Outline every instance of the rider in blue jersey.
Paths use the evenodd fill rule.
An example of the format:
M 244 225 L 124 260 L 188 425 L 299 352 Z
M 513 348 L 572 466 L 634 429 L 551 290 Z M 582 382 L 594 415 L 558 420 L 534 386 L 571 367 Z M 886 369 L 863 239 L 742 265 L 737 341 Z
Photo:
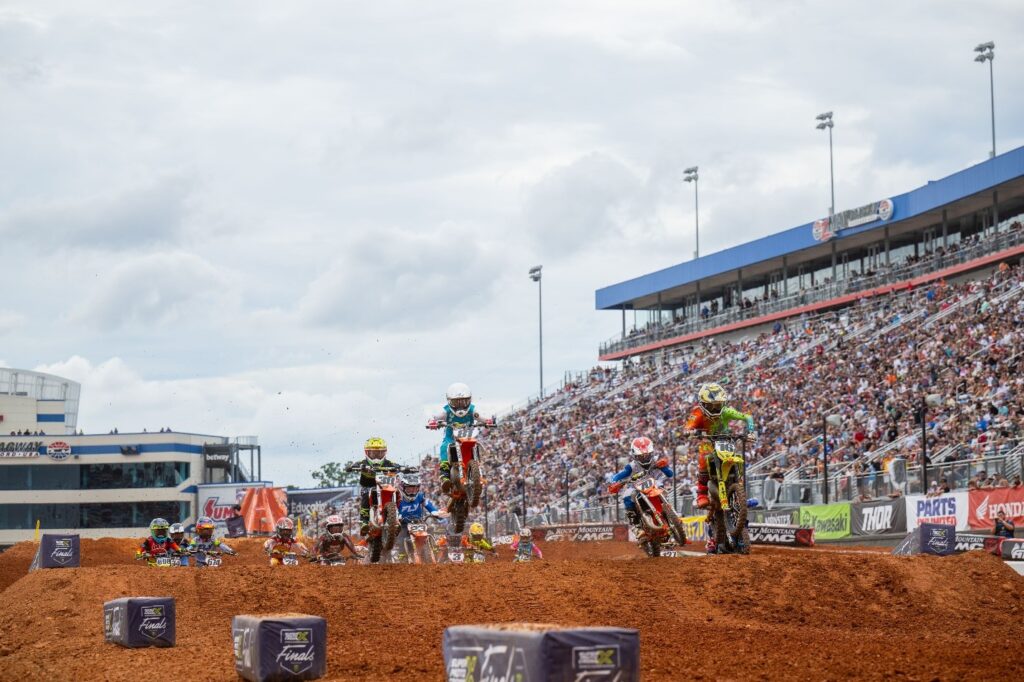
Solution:
M 470 388 L 466 384 L 456 383 L 448 387 L 446 394 L 447 403 L 444 407 L 444 414 L 430 423 L 435 424 L 438 420 L 443 419 L 445 423 L 444 437 L 440 446 L 439 456 L 440 462 L 440 476 L 443 493 L 447 493 L 451 490 L 449 451 L 454 449 L 455 441 L 453 426 L 471 426 L 482 419 L 473 406 Z
M 412 523 L 423 522 L 428 514 L 439 518 L 441 513 L 438 507 L 428 500 L 420 488 L 421 484 L 418 473 L 406 472 L 399 475 L 399 480 L 402 494 L 398 503 L 398 511 L 401 530 L 396 540 L 396 546 L 400 548 L 404 546 L 405 539 L 408 535 L 408 525 Z

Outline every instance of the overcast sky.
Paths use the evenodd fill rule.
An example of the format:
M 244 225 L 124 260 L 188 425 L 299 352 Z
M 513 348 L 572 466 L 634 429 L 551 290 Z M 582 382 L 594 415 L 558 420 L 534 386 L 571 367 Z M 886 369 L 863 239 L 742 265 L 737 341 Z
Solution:
M 998 150 L 1024 145 L 1024 6 L 1019 0 L 826 3 L 796 2 L 317 2 L 3 2 L 0 18 L 0 365 L 48 371 L 83 383 L 80 425 L 89 433 L 164 428 L 226 435 L 258 435 L 265 449 L 264 476 L 280 483 L 310 484 L 309 470 L 328 460 L 353 458 L 369 435 L 385 436 L 393 454 L 408 461 L 439 439 L 421 427 L 451 381 L 469 382 L 482 409 L 499 412 L 537 392 L 537 286 L 526 277 L 529 266 L 544 264 L 545 382 L 595 364 L 598 344 L 619 330 L 619 315 L 594 311 L 594 289 L 688 259 L 693 249 L 693 195 L 681 169 L 700 165 L 702 252 L 710 252 L 819 218 L 828 208 L 828 139 L 813 127 L 816 113 L 834 110 L 837 210 L 891 196 L 985 159 L 990 145 L 988 67 L 972 62 L 974 45 L 994 40 Z

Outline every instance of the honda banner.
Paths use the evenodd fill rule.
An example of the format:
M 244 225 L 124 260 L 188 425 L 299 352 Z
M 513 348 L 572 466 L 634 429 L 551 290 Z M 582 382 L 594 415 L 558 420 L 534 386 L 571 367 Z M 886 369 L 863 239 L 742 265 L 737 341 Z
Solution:
M 966 530 L 968 526 L 968 492 L 957 492 L 934 496 L 910 495 L 905 498 L 907 522 L 908 529 L 912 530 L 924 523 L 933 523 L 954 524 L 957 530 Z
M 851 530 L 853 535 L 873 535 L 889 533 L 905 533 L 907 528 L 906 505 L 902 499 L 895 499 L 861 503 L 852 503 L 851 508 Z
M 997 515 L 1000 511 L 1004 512 L 1006 519 L 1011 520 L 1017 525 L 1024 523 L 1024 488 L 992 488 L 994 489 L 973 490 L 969 492 L 968 516 L 967 520 L 970 528 L 992 531 Z
M 845 538 L 851 534 L 851 503 L 836 503 L 825 505 L 808 505 L 800 508 L 800 526 L 814 528 L 816 540 L 829 540 Z

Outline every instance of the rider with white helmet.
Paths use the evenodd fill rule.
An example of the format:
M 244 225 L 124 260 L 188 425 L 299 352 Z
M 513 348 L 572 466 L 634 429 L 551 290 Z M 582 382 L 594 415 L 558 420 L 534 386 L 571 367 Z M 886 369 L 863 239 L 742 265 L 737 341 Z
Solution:
M 472 394 L 469 386 L 463 383 L 452 383 L 446 391 L 446 402 L 443 415 L 431 421 L 427 428 L 435 428 L 439 420 L 444 420 L 445 430 L 439 453 L 440 465 L 440 476 L 442 487 L 442 492 L 447 493 L 451 489 L 449 456 L 455 452 L 455 440 L 453 426 L 471 426 L 479 421 L 483 421 L 482 417 L 476 412 L 475 407 L 472 403 Z
M 632 439 L 630 446 L 630 460 L 622 470 L 612 476 L 608 491 L 613 494 L 621 492 L 621 497 L 628 521 L 637 529 L 638 533 L 642 531 L 640 516 L 633 498 L 634 489 L 632 483 L 636 480 L 650 476 L 659 471 L 667 478 L 671 478 L 675 475 L 666 458 L 655 458 L 654 452 L 655 448 L 653 441 L 644 435 Z

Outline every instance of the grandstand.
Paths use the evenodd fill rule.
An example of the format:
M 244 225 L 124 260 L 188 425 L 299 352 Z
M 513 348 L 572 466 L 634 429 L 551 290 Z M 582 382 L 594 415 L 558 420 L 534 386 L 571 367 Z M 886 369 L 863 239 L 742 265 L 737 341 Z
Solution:
M 528 523 L 612 520 L 622 511 L 605 493 L 606 477 L 625 462 L 626 444 L 632 435 L 646 434 L 671 455 L 679 474 L 672 496 L 682 513 L 691 513 L 696 468 L 691 446 L 679 435 L 701 381 L 718 380 L 731 389 L 736 407 L 754 413 L 761 437 L 747 452 L 750 491 L 773 507 L 840 500 L 861 500 L 981 486 L 1012 486 L 1021 476 L 1024 325 L 1024 225 L 1024 151 L 1022 147 L 902 195 L 837 215 L 834 230 L 825 219 L 596 291 L 597 308 L 621 310 L 624 333 L 600 347 L 600 360 L 622 360 L 621 367 L 599 366 L 565 381 L 563 387 L 505 416 L 502 427 L 485 436 L 490 449 L 489 521 L 498 529 L 525 515 Z M 639 324 L 626 329 L 627 311 L 633 310 Z

